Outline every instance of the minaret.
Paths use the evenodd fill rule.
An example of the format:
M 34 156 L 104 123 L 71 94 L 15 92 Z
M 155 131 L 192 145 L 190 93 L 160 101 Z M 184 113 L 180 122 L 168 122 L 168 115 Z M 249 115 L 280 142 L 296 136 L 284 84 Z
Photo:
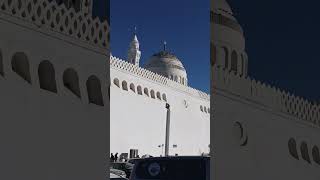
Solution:
M 133 39 L 130 44 L 130 46 L 128 52 L 128 62 L 129 62 L 137 66 L 139 66 L 139 62 L 141 57 L 141 51 L 139 49 L 139 43 L 136 33 L 136 29 L 135 27 L 135 31 Z

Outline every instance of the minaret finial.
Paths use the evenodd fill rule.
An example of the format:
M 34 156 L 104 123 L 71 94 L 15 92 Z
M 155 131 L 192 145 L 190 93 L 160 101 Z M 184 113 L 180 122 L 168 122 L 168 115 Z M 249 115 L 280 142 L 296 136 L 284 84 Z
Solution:
M 134 35 L 137 35 L 137 26 L 135 24 L 134 29 Z
M 164 51 L 168 50 L 167 49 L 167 42 L 165 40 L 163 43 Z

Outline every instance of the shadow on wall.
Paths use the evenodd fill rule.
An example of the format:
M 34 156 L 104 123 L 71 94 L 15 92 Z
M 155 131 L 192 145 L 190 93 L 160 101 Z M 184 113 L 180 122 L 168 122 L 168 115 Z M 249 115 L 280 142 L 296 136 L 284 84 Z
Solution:
M 312 164 L 312 163 L 309 152 L 308 144 L 304 141 L 301 142 L 299 148 L 297 147 L 297 143 L 295 139 L 294 138 L 290 138 L 288 142 L 288 146 L 289 152 L 292 157 L 297 160 L 301 160 L 299 159 L 302 158 L 302 159 L 310 164 Z M 319 165 L 320 165 L 320 155 L 318 146 L 314 145 L 312 149 L 312 156 L 313 162 Z M 300 156 L 299 158 L 298 148 L 300 150 L 301 158 Z
M 51 62 L 47 60 L 43 60 L 38 67 L 38 76 L 41 89 L 54 93 L 58 93 L 56 80 L 55 78 L 56 76 L 54 66 Z M 30 67 L 28 58 L 26 54 L 22 52 L 17 52 L 12 56 L 11 63 L 11 69 L 15 73 L 29 84 L 32 84 L 30 71 Z M 86 84 L 89 102 L 89 103 L 94 104 L 100 106 L 104 106 L 103 96 L 101 89 L 101 83 L 99 79 L 95 75 L 91 75 L 87 80 Z M 67 68 L 63 74 L 63 81 L 64 87 L 73 93 L 77 97 L 81 99 L 81 94 L 80 90 L 78 73 L 72 68 Z M 0 51 L 0 75 L 5 77 L 5 74 L 3 66 L 3 58 L 1 48 Z

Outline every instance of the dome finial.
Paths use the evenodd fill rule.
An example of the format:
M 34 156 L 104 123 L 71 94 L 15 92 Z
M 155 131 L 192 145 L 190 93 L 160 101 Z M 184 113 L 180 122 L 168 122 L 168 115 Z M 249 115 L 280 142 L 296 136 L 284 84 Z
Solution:
M 163 43 L 164 51 L 168 50 L 167 49 L 167 42 L 165 40 Z

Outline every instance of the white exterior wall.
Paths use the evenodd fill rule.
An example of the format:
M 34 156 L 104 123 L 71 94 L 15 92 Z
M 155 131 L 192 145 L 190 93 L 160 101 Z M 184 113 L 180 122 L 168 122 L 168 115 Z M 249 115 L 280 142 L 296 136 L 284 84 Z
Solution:
M 212 179 L 219 180 L 250 179 L 269 180 L 298 180 L 302 179 L 311 180 L 319 179 L 320 175 L 319 171 L 320 165 L 319 152 L 313 150 L 314 146 L 319 148 L 320 126 L 320 106 L 297 96 L 266 84 L 247 77 L 248 63 L 248 58 L 244 50 L 245 41 L 243 35 L 235 31 L 226 23 L 224 24 L 218 21 L 211 22 L 211 41 L 216 49 L 216 51 L 212 51 L 211 61 L 215 59 L 217 63 L 211 63 L 212 98 L 211 105 L 213 108 L 211 128 L 212 135 L 211 142 L 213 149 L 211 157 Z M 227 58 L 230 66 L 230 56 L 233 50 L 244 56 L 244 76 L 230 72 L 230 67 L 225 70 L 223 66 L 226 54 L 222 47 L 226 48 L 228 52 Z M 218 0 L 210 4 L 213 16 L 215 9 L 232 12 L 229 6 L 225 0 Z M 297 153 L 297 158 L 292 155 L 289 149 L 289 142 L 292 138 L 296 143 L 296 147 L 291 146 Z M 304 141 L 307 146 L 307 151 L 305 154 L 302 150 Z M 309 156 L 310 162 L 306 160 Z
M 228 93 L 218 92 L 214 96 L 216 107 L 214 110 L 214 120 L 212 126 L 214 152 L 215 156 L 213 163 L 214 171 L 213 175 L 215 179 L 233 180 L 234 179 L 261 179 L 265 180 L 272 179 L 290 179 L 294 180 L 305 179 L 311 180 L 319 179 L 320 175 L 319 171 L 320 165 L 316 163 L 313 157 L 312 150 L 313 146 L 320 146 L 319 139 L 320 134 L 318 126 L 311 124 L 288 114 L 270 110 L 264 106 L 246 100 L 242 98 L 236 97 Z M 240 141 L 239 137 L 235 136 L 233 130 L 234 123 L 238 121 L 243 124 L 245 134 L 248 136 L 248 142 L 246 146 L 240 146 Z M 289 152 L 288 144 L 289 138 L 294 138 L 297 143 L 297 148 L 299 160 L 293 158 Z M 302 158 L 300 147 L 302 142 L 307 142 L 311 163 L 309 163 Z
M 108 131 L 109 102 L 107 98 L 109 65 L 105 62 L 107 49 L 89 43 L 72 36 L 68 36 L 45 25 L 39 26 L 27 18 L 18 17 L 19 13 L 14 16 L 10 14 L 11 10 L 7 11 L 0 9 L 0 49 L 3 58 L 4 76 L 0 76 L 0 112 L 1 116 L 0 135 L 1 146 L 0 151 L 0 179 L 53 179 L 67 180 L 74 179 L 106 179 L 105 156 L 108 152 L 107 144 L 109 140 Z M 48 60 L 54 65 L 55 75 L 58 93 L 54 93 L 41 89 L 39 84 L 38 67 L 42 60 Z M 32 84 L 27 83 L 11 69 L 11 59 L 15 52 L 24 52 L 28 58 Z M 86 85 L 87 78 L 92 75 L 97 76 L 101 82 L 101 89 L 104 101 L 104 106 L 89 104 Z M 78 74 L 80 89 L 82 98 L 80 99 L 63 86 L 63 72 L 68 68 L 74 68 Z
M 110 73 L 111 79 L 110 115 L 111 137 L 110 152 L 129 153 L 129 149 L 139 149 L 139 155 L 149 154 L 155 156 L 163 155 L 163 150 L 157 146 L 165 143 L 165 130 L 166 114 L 165 101 L 148 97 L 144 93 L 140 96 L 137 92 L 137 86 L 141 84 L 142 90 L 147 87 L 150 93 L 151 89 L 162 94 L 166 94 L 167 100 L 171 107 L 170 148 L 170 155 L 197 155 L 210 152 L 208 146 L 210 142 L 210 113 L 200 112 L 200 105 L 209 107 L 210 101 L 199 96 L 187 92 L 182 89 L 170 87 L 169 85 L 165 85 L 120 68 L 112 64 Z M 121 84 L 124 79 L 128 84 L 128 91 L 123 90 Z M 120 88 L 116 86 L 113 81 L 116 77 L 120 82 Z M 135 86 L 135 93 L 129 87 L 132 82 Z M 132 66 L 128 63 L 122 62 L 123 66 Z M 166 78 L 171 84 L 179 84 Z M 188 104 L 187 109 L 184 104 L 185 99 Z M 180 86 L 186 89 L 190 88 L 182 85 Z M 178 148 L 172 148 L 175 143 Z M 122 60 L 115 60 L 114 62 L 119 62 Z

